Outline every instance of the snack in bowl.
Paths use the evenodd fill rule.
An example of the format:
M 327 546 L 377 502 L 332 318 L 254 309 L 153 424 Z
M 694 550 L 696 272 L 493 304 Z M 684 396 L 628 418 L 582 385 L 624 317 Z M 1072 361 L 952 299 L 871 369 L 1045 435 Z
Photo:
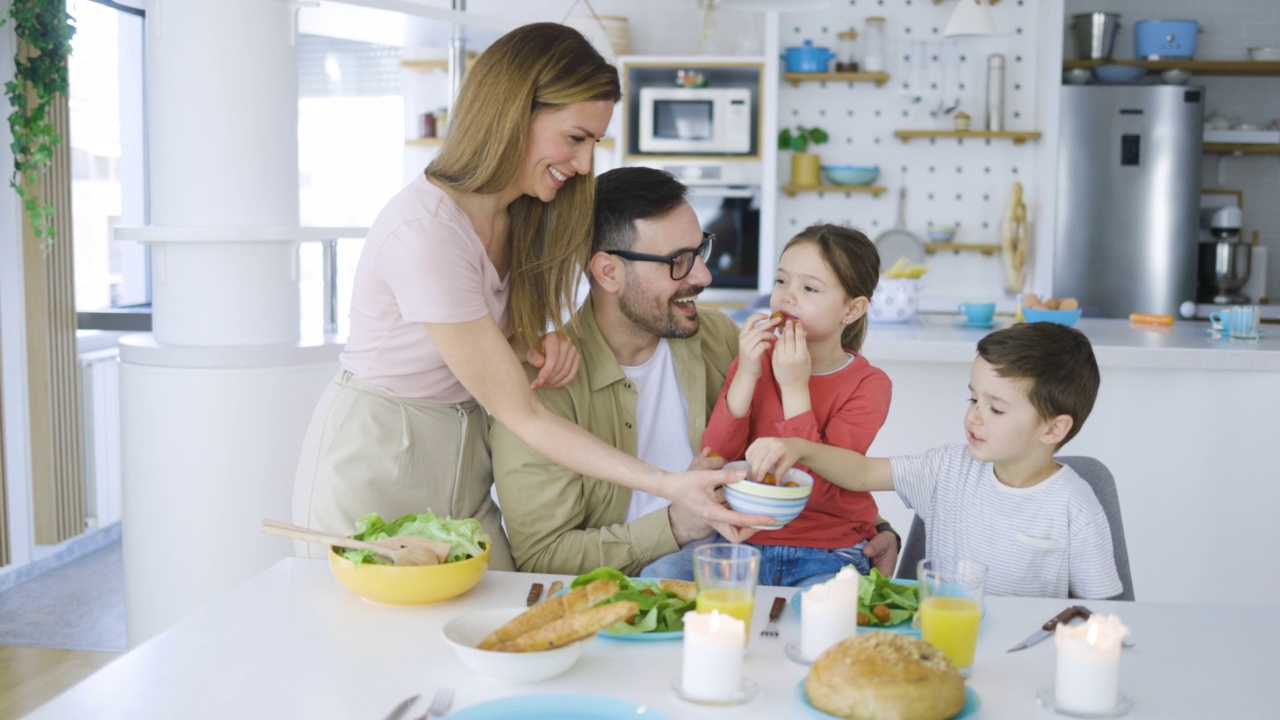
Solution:
M 475 519 L 456 520 L 428 513 L 406 515 L 390 523 L 385 522 L 376 514 L 367 515 L 357 520 L 357 532 L 353 537 L 359 540 L 376 540 L 404 535 L 429 538 L 450 545 L 443 561 L 436 565 L 401 566 L 386 564 L 371 551 L 333 548 L 328 557 L 332 573 L 339 582 L 357 595 L 374 602 L 392 605 L 419 605 L 439 602 L 463 594 L 479 583 L 489 564 L 489 537 Z
M 515 649 L 503 647 L 523 636 L 547 626 L 588 610 L 609 599 L 618 592 L 618 583 L 611 580 L 599 580 L 576 588 L 567 593 L 534 605 L 509 622 L 493 631 L 478 644 L 479 649 L 492 650 Z M 564 625 L 565 636 L 559 644 L 563 644 L 587 635 L 568 638 L 574 631 L 574 624 Z M 592 633 L 608 626 L 611 622 L 594 629 Z
M 468 613 L 449 620 L 445 625 L 442 632 L 444 639 L 466 666 L 477 673 L 498 681 L 513 683 L 529 683 L 545 680 L 565 672 L 577 661 L 594 637 L 589 635 L 577 641 L 543 651 L 511 652 L 480 649 L 477 645 L 497 628 L 523 612 L 524 608 L 499 608 Z
M 770 515 L 776 519 L 774 524 L 756 527 L 765 531 L 781 528 L 801 513 L 812 491 L 813 479 L 808 473 L 793 467 L 775 484 L 767 484 L 746 479 L 724 486 L 725 496 L 731 509 L 742 513 Z M 746 461 L 737 461 L 725 464 L 725 469 L 743 469 L 748 471 L 748 479 L 753 476 Z
M 896 633 L 871 631 L 858 633 L 841 641 L 824 651 L 811 665 L 804 683 L 809 702 L 818 710 L 847 720 L 943 720 L 957 716 L 965 707 L 965 680 L 942 652 L 920 639 Z

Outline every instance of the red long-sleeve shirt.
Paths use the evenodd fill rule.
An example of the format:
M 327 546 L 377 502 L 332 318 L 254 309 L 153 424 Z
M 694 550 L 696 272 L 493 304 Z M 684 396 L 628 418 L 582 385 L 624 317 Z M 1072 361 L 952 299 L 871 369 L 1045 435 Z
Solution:
M 751 441 L 759 437 L 799 437 L 816 442 L 851 449 L 865 454 L 887 417 L 891 396 L 891 382 L 885 373 L 872 365 L 861 355 L 855 355 L 851 363 L 833 373 L 811 376 L 809 383 L 812 410 L 785 420 L 780 390 L 772 374 L 770 349 L 762 360 L 762 375 L 757 384 L 748 416 L 736 419 L 728 412 L 725 396 L 738 368 L 738 359 L 733 361 L 701 443 L 728 460 L 742 460 Z M 812 471 L 815 486 L 805 507 L 799 516 L 778 530 L 756 532 L 750 542 L 762 545 L 788 545 L 831 549 L 849 547 L 876 534 L 874 527 L 878 507 L 870 493 L 840 489 Z

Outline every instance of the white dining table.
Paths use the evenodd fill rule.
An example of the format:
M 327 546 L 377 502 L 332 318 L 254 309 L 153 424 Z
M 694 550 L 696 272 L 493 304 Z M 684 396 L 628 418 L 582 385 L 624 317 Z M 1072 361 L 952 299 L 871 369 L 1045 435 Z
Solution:
M 787 604 L 774 639 L 759 636 L 774 597 L 792 595 L 793 588 L 759 587 L 744 672 L 759 682 L 759 695 L 742 705 L 709 708 L 679 699 L 670 686 L 681 673 L 681 641 L 593 640 L 578 663 L 557 678 L 529 685 L 505 684 L 470 673 L 443 641 L 441 627 L 456 615 L 482 609 L 523 606 L 531 583 L 570 579 L 566 576 L 490 571 L 474 589 L 452 600 L 429 606 L 393 607 L 366 602 L 337 583 L 323 560 L 291 558 L 282 560 L 37 709 L 29 718 L 224 719 L 228 718 L 383 719 L 402 699 L 421 693 L 410 718 L 422 713 L 437 688 L 454 687 L 453 713 L 501 697 L 550 693 L 599 694 L 648 706 L 651 718 L 809 718 L 796 689 L 808 668 L 785 657 L 784 645 L 799 638 L 800 622 L 793 605 Z M 1280 717 L 1274 698 L 1280 660 L 1280 628 L 1276 608 L 1089 601 L 1090 610 L 1119 615 L 1137 646 L 1122 652 L 1120 690 L 1134 702 L 1128 717 L 1159 720 Z M 1005 651 L 1070 604 L 1062 599 L 988 597 L 970 685 L 981 701 L 980 718 L 1061 718 L 1037 704 L 1036 691 L 1053 683 L 1056 652 L 1052 638 L 1020 652 Z M 1223 583 L 1222 592 L 1248 592 L 1248 583 Z

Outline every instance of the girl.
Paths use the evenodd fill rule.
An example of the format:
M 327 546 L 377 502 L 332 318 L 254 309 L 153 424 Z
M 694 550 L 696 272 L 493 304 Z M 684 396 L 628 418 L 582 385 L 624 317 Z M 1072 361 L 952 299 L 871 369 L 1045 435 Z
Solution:
M 703 439 L 703 445 L 727 459 L 742 459 L 750 442 L 760 436 L 800 437 L 820 443 L 858 450 L 868 448 L 887 416 L 891 392 L 890 379 L 858 353 L 866 333 L 868 307 L 878 281 L 880 263 L 877 249 L 863 233 L 834 224 L 809 227 L 787 243 L 780 259 L 770 303 L 772 317 L 759 313 L 748 318 L 739 334 L 739 356 L 729 368 L 728 377 Z M 762 551 L 759 583 L 791 586 L 818 581 L 853 563 L 864 575 L 871 568 L 861 549 L 876 532 L 877 506 L 869 493 L 847 491 L 814 474 L 814 489 L 802 514 L 779 530 L 757 532 L 750 541 Z

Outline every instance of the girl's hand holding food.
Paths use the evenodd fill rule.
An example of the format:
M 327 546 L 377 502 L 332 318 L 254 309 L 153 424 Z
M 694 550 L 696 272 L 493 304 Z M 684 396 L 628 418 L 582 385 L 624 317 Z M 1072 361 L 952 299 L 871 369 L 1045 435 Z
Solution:
M 774 331 L 783 321 L 779 314 L 769 316 L 762 312 L 753 314 L 747 318 L 743 325 L 739 336 L 738 375 L 745 375 L 749 378 L 759 378 L 762 373 L 762 359 L 766 350 L 777 340 Z
M 531 385 L 531 389 L 536 390 L 545 387 L 562 387 L 575 377 L 581 363 L 581 354 L 574 344 L 561 332 L 553 332 L 543 336 L 541 349 L 528 349 L 525 353 L 525 360 L 534 366 L 540 368 L 540 372 Z
M 812 368 L 812 363 L 807 344 L 805 332 L 800 322 L 789 321 L 782 328 L 775 345 L 772 357 L 772 367 L 775 378 L 782 388 L 799 388 L 807 390 Z
M 777 477 L 782 477 L 802 456 L 799 439 L 795 438 L 761 437 L 751 443 L 746 452 L 745 458 L 757 481 L 763 481 L 765 474 L 770 473 Z

